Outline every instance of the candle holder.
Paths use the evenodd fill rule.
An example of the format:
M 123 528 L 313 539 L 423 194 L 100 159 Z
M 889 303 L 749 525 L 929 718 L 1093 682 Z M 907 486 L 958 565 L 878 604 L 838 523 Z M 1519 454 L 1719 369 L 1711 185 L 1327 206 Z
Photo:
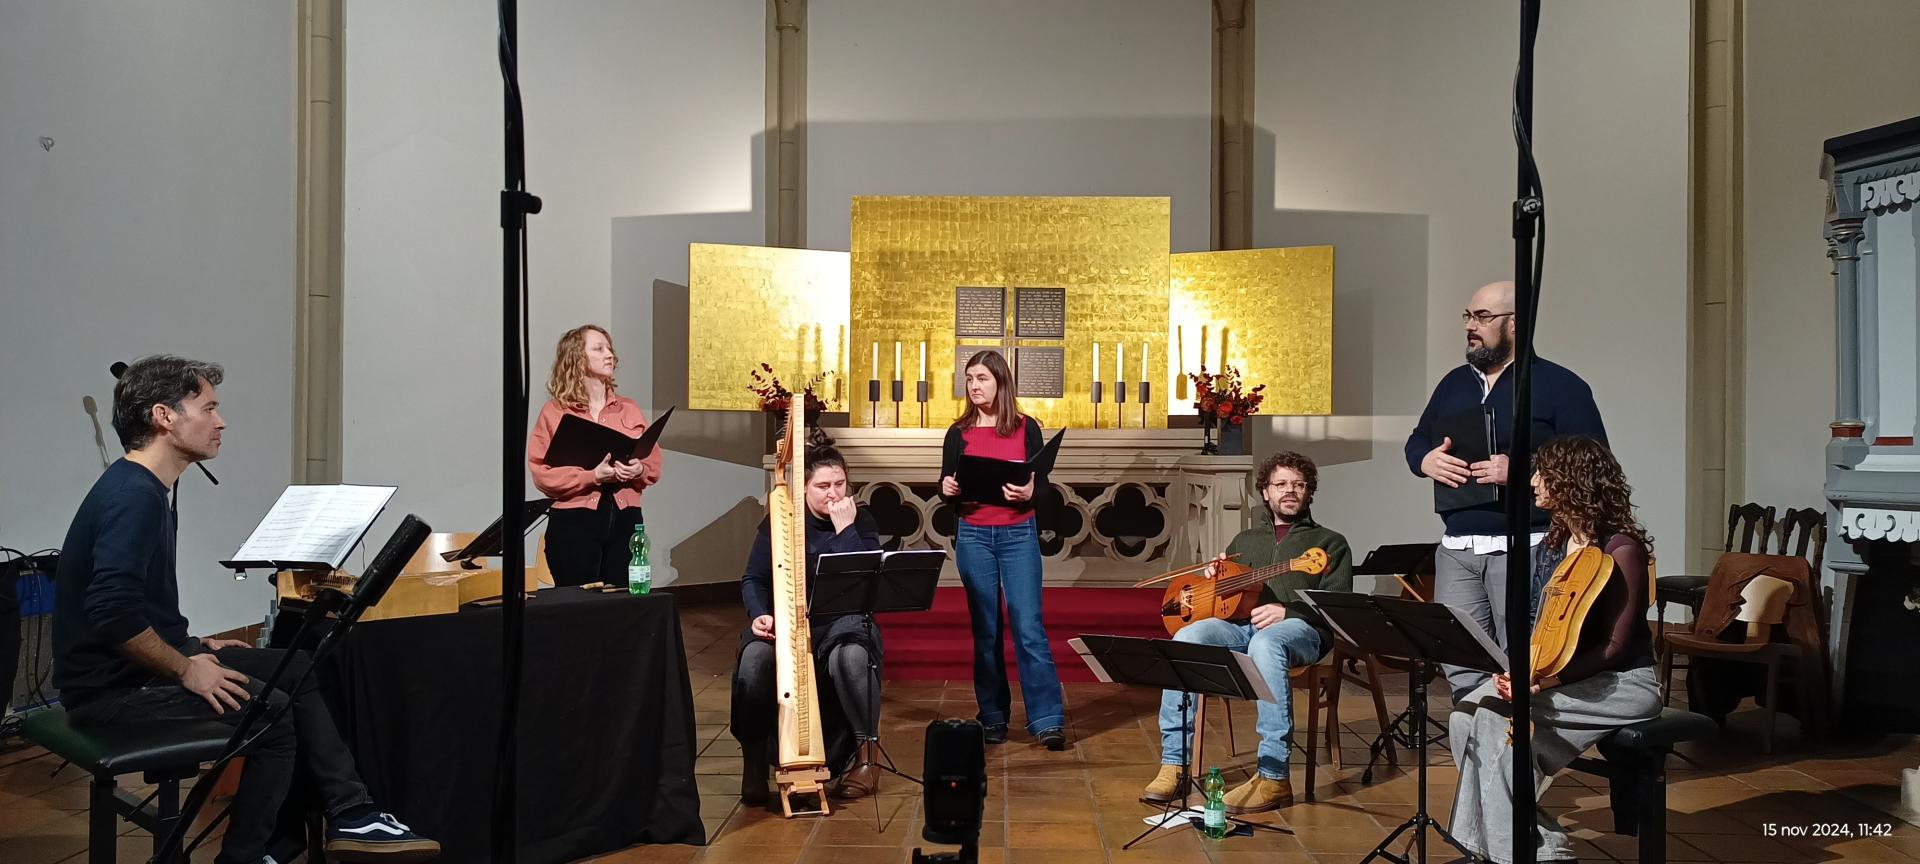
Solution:
M 1151 400 L 1151 383 L 1143 380 L 1139 385 L 1138 399 L 1141 410 L 1141 429 L 1147 428 L 1148 414 L 1148 404 Z
M 1093 406 L 1094 428 L 1100 429 L 1100 407 L 1102 403 L 1102 382 L 1098 380 L 1092 381 L 1091 392 L 1091 402 Z
M 1127 382 L 1122 379 L 1115 382 L 1115 392 L 1116 418 L 1115 429 L 1124 428 L 1125 406 L 1127 399 Z
M 919 406 L 920 422 L 920 428 L 927 428 L 926 417 L 926 410 L 929 399 L 929 382 L 923 379 L 917 382 L 916 393 Z
M 880 382 L 876 377 L 867 381 L 867 396 L 870 406 L 870 427 L 878 428 L 877 415 L 877 410 L 881 397 Z
M 891 393 L 895 414 L 895 427 L 899 428 L 901 417 L 901 405 L 904 400 L 904 380 L 896 379 L 891 382 Z

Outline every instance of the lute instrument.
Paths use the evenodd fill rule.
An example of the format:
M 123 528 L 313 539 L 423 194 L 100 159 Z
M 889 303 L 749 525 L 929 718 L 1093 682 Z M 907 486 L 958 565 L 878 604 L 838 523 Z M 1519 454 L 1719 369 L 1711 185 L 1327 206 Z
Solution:
M 776 688 L 778 712 L 776 782 L 784 816 L 830 814 L 825 784 L 829 778 L 821 715 L 817 701 L 811 637 L 807 605 L 807 576 L 805 498 L 804 399 L 790 399 L 785 430 L 776 455 L 775 486 L 768 496 L 769 537 L 771 550 Z M 814 797 L 818 803 L 817 809 L 797 811 L 792 807 L 795 796 Z
M 1326 571 L 1329 557 L 1323 548 L 1315 547 L 1294 558 L 1265 567 L 1253 568 L 1228 560 L 1209 561 L 1175 572 L 1163 595 L 1162 618 L 1170 636 L 1194 621 L 1209 618 L 1240 620 L 1247 618 L 1259 603 L 1261 589 L 1269 579 L 1289 573 L 1299 573 L 1318 576 Z M 1211 564 L 1214 571 L 1213 575 L 1206 574 Z

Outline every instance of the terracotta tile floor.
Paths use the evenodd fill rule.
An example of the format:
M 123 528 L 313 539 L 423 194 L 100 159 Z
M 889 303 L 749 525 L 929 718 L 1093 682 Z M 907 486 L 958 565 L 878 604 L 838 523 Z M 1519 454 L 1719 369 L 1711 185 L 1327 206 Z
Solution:
M 1185 830 L 1160 832 L 1126 852 L 1119 847 L 1142 829 L 1147 810 L 1134 799 L 1157 765 L 1156 694 L 1101 685 L 1067 686 L 1074 746 L 1062 753 L 1048 753 L 1023 735 L 989 751 L 990 782 L 980 860 L 986 864 L 1113 864 L 1208 860 L 1220 864 L 1355 863 L 1413 811 L 1416 790 L 1411 771 L 1381 768 L 1370 786 L 1359 781 L 1376 728 L 1368 695 L 1351 684 L 1341 700 L 1343 769 L 1320 764 L 1315 798 L 1264 820 L 1293 830 L 1211 842 Z M 1759 754 L 1757 711 L 1736 714 L 1722 739 L 1686 747 L 1670 766 L 1669 860 L 1677 862 L 1920 861 L 1920 829 L 1891 818 L 1901 768 L 1920 766 L 1920 741 L 1912 736 L 1801 743 L 1791 719 L 1784 719 L 1773 757 Z M 737 805 L 738 748 L 726 729 L 729 681 L 741 611 L 720 604 L 682 610 L 702 753 L 696 767 L 709 846 L 632 847 L 594 860 L 604 862 L 743 864 L 902 864 L 922 842 L 917 787 L 888 776 L 878 799 L 852 803 L 829 818 L 788 820 Z M 0 863 L 82 862 L 85 848 L 85 783 L 72 769 L 49 778 L 54 760 L 35 749 L 0 755 Z M 919 773 L 924 726 L 931 720 L 975 713 L 969 681 L 893 683 L 887 687 L 883 715 L 887 748 L 902 771 Z M 1545 800 L 1573 830 L 1583 862 L 1634 861 L 1634 839 L 1612 835 L 1607 793 L 1598 780 L 1569 772 L 1558 779 Z M 1252 765 L 1253 713 L 1243 706 L 1233 716 L 1239 756 L 1227 757 L 1224 721 L 1209 731 L 1209 750 L 1236 783 Z M 1765 827 L 1864 822 L 1893 825 L 1891 836 L 1879 838 L 1767 837 Z M 1456 777 L 1445 751 L 1435 750 L 1430 789 L 1431 809 L 1445 822 Z M 143 861 L 144 837 L 127 836 L 121 843 L 120 861 Z M 1405 706 L 1404 675 L 1386 678 L 1390 709 Z M 1295 750 L 1293 777 L 1304 794 L 1305 755 Z M 1432 844 L 1434 861 L 1449 860 Z

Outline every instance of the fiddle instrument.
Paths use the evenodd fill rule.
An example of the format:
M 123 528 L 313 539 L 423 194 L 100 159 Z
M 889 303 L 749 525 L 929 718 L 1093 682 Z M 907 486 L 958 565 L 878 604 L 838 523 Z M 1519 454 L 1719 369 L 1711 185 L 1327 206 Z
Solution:
M 1528 676 L 1524 685 L 1516 681 L 1513 686 L 1530 686 L 1560 674 L 1572 660 L 1578 645 L 1585 620 L 1613 573 L 1614 563 L 1613 557 L 1595 546 L 1584 546 L 1567 555 L 1559 564 L 1543 589 L 1533 629 Z M 1507 742 L 1511 745 L 1512 721 L 1510 717 Z
M 1211 618 L 1238 620 L 1247 618 L 1258 603 L 1261 589 L 1270 578 L 1289 573 L 1301 573 L 1317 577 L 1326 571 L 1330 559 L 1323 548 L 1313 547 L 1293 559 L 1256 569 L 1227 559 L 1218 559 L 1180 571 L 1169 583 L 1163 595 L 1162 618 L 1169 634 L 1176 634 L 1180 628 L 1197 620 Z

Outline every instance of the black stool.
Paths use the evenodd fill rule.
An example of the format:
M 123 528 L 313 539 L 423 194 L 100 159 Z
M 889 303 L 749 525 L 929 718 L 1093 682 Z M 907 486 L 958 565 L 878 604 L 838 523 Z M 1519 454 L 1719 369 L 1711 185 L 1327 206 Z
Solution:
M 233 729 L 215 721 L 74 728 L 63 709 L 54 707 L 31 712 L 22 720 L 25 738 L 90 773 L 88 864 L 115 864 L 117 856 L 118 821 L 123 818 L 153 835 L 154 854 L 160 854 L 163 841 L 179 818 L 180 783 L 198 775 L 201 764 L 219 758 Z M 140 772 L 145 782 L 159 787 L 149 800 L 139 800 L 117 785 L 116 777 Z
M 1570 768 L 1609 779 L 1610 804 L 1615 818 L 1614 833 L 1639 837 L 1639 864 L 1664 864 L 1666 852 L 1667 777 L 1666 760 L 1676 743 L 1709 739 L 1717 733 L 1717 726 L 1706 716 L 1665 707 L 1659 717 L 1623 727 L 1597 743 L 1604 760 L 1577 757 Z

